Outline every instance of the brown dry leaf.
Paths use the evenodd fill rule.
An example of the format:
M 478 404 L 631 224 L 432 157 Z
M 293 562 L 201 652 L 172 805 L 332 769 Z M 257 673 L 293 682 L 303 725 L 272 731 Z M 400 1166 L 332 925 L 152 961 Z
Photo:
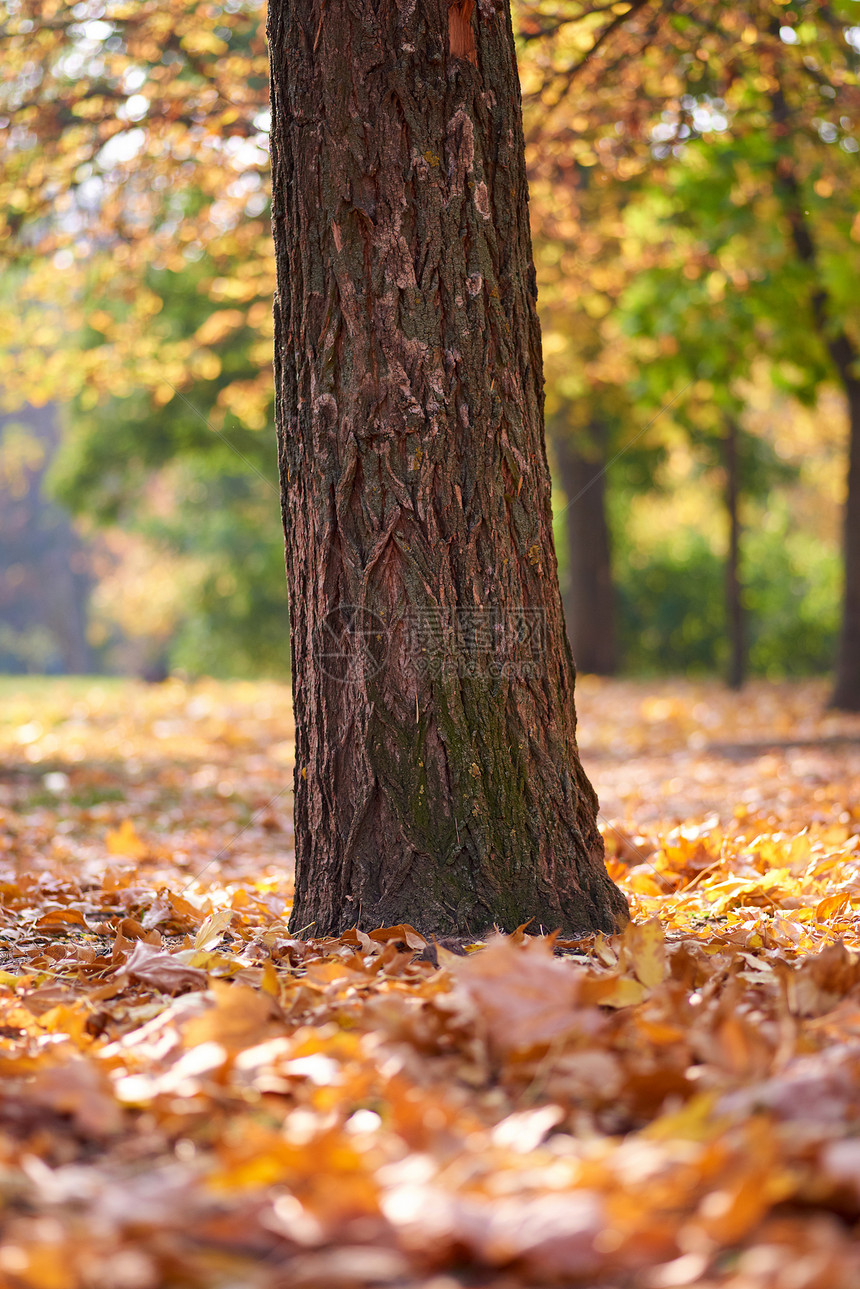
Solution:
M 184 1027 L 182 1034 L 184 1044 L 189 1047 L 208 1042 L 218 1043 L 229 1051 L 237 1051 L 257 1045 L 268 1036 L 272 1028 L 273 1008 L 271 999 L 265 994 L 238 983 L 228 984 L 220 980 L 213 980 L 210 987 L 214 996 L 214 1005 L 201 1015 L 193 1017 Z
M 86 1136 L 100 1138 L 118 1133 L 122 1127 L 122 1114 L 106 1078 L 98 1066 L 81 1057 L 39 1070 L 28 1087 L 27 1096 L 34 1104 L 58 1114 L 71 1116 L 77 1129 Z
M 834 1007 L 842 1000 L 853 995 L 860 984 L 860 954 L 848 952 L 844 945 L 836 944 L 824 948 L 817 954 L 807 957 L 787 978 L 788 997 L 791 1009 L 796 1015 L 809 1016 L 821 1016 Z
M 583 999 L 593 1006 L 604 1006 L 614 1008 L 627 1008 L 641 1003 L 647 998 L 649 991 L 644 984 L 630 976 L 609 973 L 602 975 L 590 975 L 584 985 L 582 993 Z
M 171 954 L 153 946 L 143 940 L 138 940 L 123 966 L 124 973 L 133 979 L 137 979 L 165 993 L 175 993 L 188 989 L 201 989 L 206 987 L 208 977 L 204 971 L 180 962 Z
M 451 1193 L 440 1186 L 398 1186 L 382 1198 L 383 1214 L 401 1231 L 408 1247 L 433 1249 L 437 1256 L 465 1248 L 480 1264 L 498 1268 L 519 1262 L 527 1276 L 556 1276 L 576 1270 L 577 1277 L 594 1275 L 602 1263 L 594 1242 L 606 1223 L 600 1196 L 583 1190 L 563 1196 L 550 1194 L 514 1199 Z
M 117 926 L 117 935 L 127 941 L 138 940 L 143 940 L 152 945 L 161 945 L 161 937 L 156 930 L 148 929 L 145 925 L 133 918 L 128 917 L 120 920 Z
M 35 924 L 35 930 L 49 930 L 56 927 L 66 927 L 70 925 L 76 925 L 87 929 L 87 922 L 79 909 L 68 907 L 69 908 L 53 909 L 41 916 Z
M 380 928 L 369 933 L 370 940 L 382 943 L 393 941 L 402 941 L 410 948 L 419 951 L 427 947 L 427 940 L 422 936 L 410 924 L 399 924 L 395 926 Z
M 530 1052 L 568 1035 L 597 1033 L 601 1026 L 599 1014 L 593 1009 L 579 1004 L 585 972 L 580 966 L 554 957 L 551 950 L 538 939 L 516 944 L 510 938 L 494 937 L 481 952 L 456 961 L 451 967 L 460 988 L 472 1005 L 492 1050 L 502 1054 Z

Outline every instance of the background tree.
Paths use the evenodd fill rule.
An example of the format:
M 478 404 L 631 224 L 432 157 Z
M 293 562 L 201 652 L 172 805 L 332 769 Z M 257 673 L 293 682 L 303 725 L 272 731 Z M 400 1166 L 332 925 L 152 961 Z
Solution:
M 636 380 L 641 354 L 627 333 L 622 302 L 630 285 L 664 251 L 655 232 L 651 241 L 634 235 L 629 221 L 642 196 L 643 175 L 624 178 L 599 163 L 596 153 L 580 153 L 578 131 L 584 122 L 574 101 L 569 120 L 559 111 L 553 132 L 544 134 L 539 107 L 531 108 L 532 141 L 528 151 L 544 335 L 548 422 L 558 481 L 566 497 L 559 519 L 565 554 L 566 619 L 579 669 L 606 675 L 631 662 L 631 652 L 620 643 L 636 635 L 620 589 L 630 544 L 624 532 L 629 498 L 656 487 L 655 472 L 664 455 L 657 407 L 640 398 Z M 647 595 L 639 603 L 646 619 L 650 611 Z
M 605 498 L 609 432 L 607 422 L 592 414 L 589 427 L 572 430 L 571 424 L 561 424 L 560 412 L 548 424 L 559 479 L 568 500 L 563 515 L 567 541 L 567 574 L 564 601 L 567 629 L 576 662 L 581 671 L 607 676 L 615 674 L 618 665 L 615 621 L 616 611 L 610 535 Z
M 628 449 L 636 431 L 627 385 L 631 375 L 626 341 L 618 325 L 617 304 L 630 272 L 620 244 L 623 205 L 631 196 L 619 183 L 597 181 L 589 169 L 576 163 L 570 154 L 570 131 L 563 131 L 560 137 L 531 148 L 530 182 L 534 197 L 533 222 L 542 290 L 541 311 L 544 328 L 548 392 L 547 421 L 556 474 L 567 500 L 562 516 L 566 558 L 564 603 L 567 626 L 577 666 L 582 671 L 611 676 L 618 666 L 612 541 L 607 504 L 609 459 Z
M 290 661 L 284 645 L 288 624 L 283 568 L 283 535 L 278 516 L 276 462 L 271 440 L 272 409 L 268 386 L 259 379 L 264 349 L 272 343 L 260 335 L 264 322 L 272 330 L 269 303 L 254 303 L 247 310 L 213 309 L 206 287 L 213 270 L 208 255 L 180 270 L 150 270 L 146 283 L 161 302 L 158 318 L 166 342 L 202 347 L 190 361 L 193 374 L 165 404 L 135 382 L 130 394 L 103 396 L 91 407 L 84 391 L 71 402 L 62 449 L 51 474 L 55 493 L 69 508 L 107 528 L 113 526 L 144 541 L 154 554 L 154 574 L 161 575 L 159 553 L 185 567 L 168 639 L 161 630 L 144 649 L 144 666 L 154 651 L 168 665 L 218 675 L 254 674 L 287 675 Z M 78 339 L 84 360 L 105 338 L 88 325 Z M 121 625 L 133 635 L 146 636 L 145 623 L 134 624 L 125 613 Z M 106 661 L 128 658 L 128 649 L 112 647 L 102 651 Z M 99 325 L 106 331 L 112 320 L 98 317 Z
M 45 472 L 56 449 L 59 433 L 57 409 L 49 405 L 37 409 L 25 407 L 13 416 L 0 416 L 0 490 L 3 496 L 0 520 L 0 669 L 5 672 L 89 672 L 94 658 L 87 640 L 87 603 L 92 585 L 92 561 L 65 514 L 47 497 L 44 485 Z
M 762 132 L 733 134 L 725 117 L 718 113 L 717 129 L 684 143 L 678 160 L 668 167 L 668 191 L 662 186 L 644 198 L 654 206 L 653 237 L 671 244 L 673 251 L 629 286 L 622 307 L 631 333 L 664 341 L 657 356 L 641 366 L 640 384 L 655 407 L 683 386 L 692 386 L 692 395 L 675 414 L 702 450 L 723 460 L 728 515 L 727 622 L 731 625 L 730 678 L 737 684 L 744 673 L 739 576 L 739 502 L 743 492 L 762 501 L 772 485 L 787 482 L 786 464 L 774 450 L 774 442 L 744 433 L 741 425 L 752 379 L 764 376 L 775 389 L 810 406 L 833 373 L 825 346 L 809 343 L 810 315 L 796 303 L 809 300 L 809 277 L 780 216 L 781 184 L 775 183 L 778 140 Z M 838 224 L 835 211 L 812 192 L 823 224 Z M 840 263 L 851 258 L 850 243 L 841 250 Z M 710 125 L 711 109 L 699 115 L 703 127 Z M 847 240 L 848 224 L 840 234 Z
M 577 104 L 588 104 L 580 119 L 579 157 L 593 158 L 622 178 L 638 174 L 655 162 L 682 156 L 695 136 L 727 135 L 737 210 L 729 213 L 729 227 L 754 208 L 782 240 L 786 276 L 795 288 L 794 305 L 776 324 L 795 332 L 798 301 L 845 393 L 850 427 L 843 548 L 844 592 L 834 703 L 860 708 L 860 494 L 860 398 L 857 391 L 858 323 L 855 300 L 845 292 L 844 277 L 833 274 L 836 263 L 856 256 L 851 245 L 855 214 L 858 91 L 856 50 L 860 43 L 851 0 L 829 5 L 816 0 L 747 0 L 743 4 L 721 3 L 705 12 L 693 4 L 664 7 L 655 0 L 635 0 L 626 6 L 533 5 L 526 21 L 526 36 L 550 43 L 533 95 L 550 114 L 563 111 L 574 86 Z M 739 271 L 749 280 L 757 275 L 754 258 Z

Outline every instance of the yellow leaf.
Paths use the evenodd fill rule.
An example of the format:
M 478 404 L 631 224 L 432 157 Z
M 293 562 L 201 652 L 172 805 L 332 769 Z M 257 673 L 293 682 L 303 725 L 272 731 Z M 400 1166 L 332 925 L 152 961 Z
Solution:
M 232 909 L 223 909 L 208 916 L 201 925 L 194 939 L 194 950 L 202 950 L 217 942 L 229 929 L 233 915 Z
M 218 343 L 233 331 L 242 326 L 245 320 L 245 316 L 239 309 L 226 309 L 213 312 L 198 328 L 195 334 L 196 340 L 203 345 L 210 345 Z
M 280 982 L 277 973 L 269 959 L 263 964 L 262 978 L 260 986 L 262 992 L 276 999 L 280 998 Z
M 648 990 L 643 984 L 629 976 L 608 975 L 604 977 L 595 977 L 588 981 L 583 990 L 583 1000 L 591 1004 L 616 1008 L 623 1008 L 640 1004 L 648 995 Z
M 272 1009 L 270 997 L 241 984 L 228 984 L 215 980 L 210 984 L 216 1000 L 215 1005 L 199 1016 L 193 1017 L 186 1026 L 183 1035 L 184 1044 L 189 1047 L 209 1042 L 219 1043 L 230 1052 L 255 1045 L 267 1036 Z
M 713 1136 L 719 1121 L 715 1119 L 713 1113 L 718 1097 L 716 1093 L 709 1091 L 694 1096 L 681 1108 L 667 1113 L 652 1121 L 643 1131 L 642 1136 L 650 1140 L 669 1141 L 674 1139 L 698 1141 L 703 1141 Z
M 625 931 L 622 943 L 631 961 L 634 973 L 639 981 L 648 988 L 655 988 L 665 980 L 668 971 L 665 949 L 665 939 L 661 923 L 656 918 L 644 923 L 630 923 Z
M 838 892 L 821 900 L 816 907 L 815 912 L 816 921 L 826 921 L 844 909 L 849 902 L 850 897 L 848 893 Z
M 136 859 L 143 859 L 149 852 L 149 846 L 137 835 L 133 821 L 124 818 L 118 829 L 109 831 L 106 837 L 106 842 L 109 853 L 127 856 Z
M 226 42 L 211 31 L 203 29 L 196 29 L 182 36 L 180 44 L 193 55 L 208 54 L 219 55 L 227 52 L 228 46 Z

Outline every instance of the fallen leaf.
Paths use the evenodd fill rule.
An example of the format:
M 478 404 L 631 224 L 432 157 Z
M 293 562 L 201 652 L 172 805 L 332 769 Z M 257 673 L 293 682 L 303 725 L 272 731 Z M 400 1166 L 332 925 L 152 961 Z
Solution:
M 206 987 L 207 977 L 205 972 L 177 961 L 173 955 L 149 944 L 143 940 L 137 940 L 123 967 L 125 974 L 134 979 L 138 979 L 166 993 L 175 993 L 188 989 L 201 989 Z
M 144 859 L 149 853 L 149 847 L 137 834 L 133 821 L 127 818 L 121 821 L 119 829 L 111 830 L 106 834 L 106 843 L 109 853 L 119 855 L 127 856 L 134 859 Z

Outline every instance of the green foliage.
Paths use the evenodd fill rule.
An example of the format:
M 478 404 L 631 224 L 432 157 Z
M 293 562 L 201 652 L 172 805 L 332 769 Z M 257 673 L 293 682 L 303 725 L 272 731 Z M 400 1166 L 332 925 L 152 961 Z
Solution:
M 72 509 L 86 512 L 104 523 L 126 518 L 142 501 L 154 471 L 175 460 L 206 459 L 217 474 L 257 473 L 277 491 L 270 419 L 266 426 L 268 433 L 249 429 L 234 417 L 224 418 L 218 406 L 219 395 L 236 381 L 258 382 L 261 364 L 249 351 L 257 337 L 246 325 L 233 326 L 219 341 L 207 345 L 213 375 L 177 389 L 165 383 L 165 400 L 156 403 L 151 388 L 132 379 L 131 393 L 121 397 L 108 393 L 94 401 L 85 390 L 72 401 L 68 429 L 50 478 L 57 496 Z M 203 289 L 214 270 L 206 258 L 179 271 L 150 270 L 146 285 L 160 303 L 156 322 L 165 344 L 186 345 L 212 317 L 212 304 Z M 87 327 L 79 339 L 80 349 L 87 352 L 101 344 L 102 336 Z
M 635 674 L 702 674 L 723 670 L 727 654 L 723 559 L 695 529 L 681 529 L 668 541 L 662 540 L 645 551 L 621 547 L 616 565 L 618 589 L 618 633 L 626 670 Z M 748 531 L 744 561 L 746 630 L 751 674 L 775 677 L 821 673 L 831 667 L 838 627 L 839 557 L 830 545 L 806 533 L 792 532 L 789 512 L 784 506 Z
M 725 654 L 725 619 L 722 594 L 724 566 L 705 538 L 694 530 L 681 530 L 668 542 L 661 542 L 649 551 L 630 552 L 616 563 L 618 602 L 618 637 L 626 671 L 643 674 L 688 672 L 702 674 L 720 669 Z
M 205 673 L 215 676 L 286 676 L 289 672 L 289 628 L 282 531 L 276 495 L 252 475 L 220 474 L 216 460 L 207 468 L 185 469 L 177 507 L 169 519 L 150 524 L 144 530 L 155 538 L 206 562 L 206 571 L 168 649 L 170 663 L 193 674 Z
M 837 550 L 808 532 L 794 530 L 788 507 L 782 502 L 763 524 L 751 526 L 746 540 L 745 555 L 746 587 L 745 600 L 748 614 L 749 658 L 752 672 L 774 678 L 825 672 L 832 664 L 839 624 L 840 562 Z
M 146 649 L 150 661 L 184 669 L 191 674 L 283 676 L 289 672 L 289 630 L 271 405 L 262 429 L 252 429 L 219 406 L 219 394 L 245 381 L 259 401 L 260 365 L 253 348 L 259 337 L 247 326 L 231 324 L 222 337 L 212 326 L 212 303 L 202 289 L 212 269 L 205 258 L 181 271 L 151 271 L 147 284 L 162 303 L 156 319 L 166 341 L 179 346 L 208 326 L 212 376 L 175 391 L 167 387 L 167 401 L 159 406 L 150 389 L 136 386 L 126 397 L 106 396 L 89 406 L 85 393 L 72 401 L 68 430 L 50 476 L 54 492 L 70 508 L 106 525 L 116 525 L 185 563 L 192 572 L 169 636 Z M 85 349 L 101 342 L 97 333 L 85 333 L 80 342 Z M 148 627 L 143 610 L 140 631 L 145 636 Z

